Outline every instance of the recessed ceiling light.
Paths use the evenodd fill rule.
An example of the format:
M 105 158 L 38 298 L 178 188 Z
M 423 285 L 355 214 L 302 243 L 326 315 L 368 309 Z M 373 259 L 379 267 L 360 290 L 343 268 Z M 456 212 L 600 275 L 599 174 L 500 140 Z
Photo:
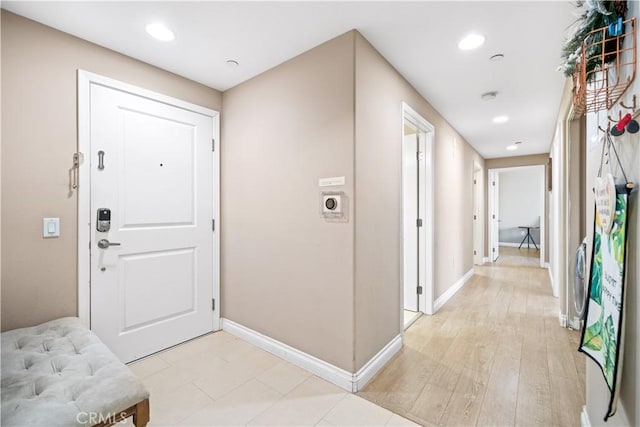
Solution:
M 504 115 L 500 116 L 498 116 L 494 117 L 492 121 L 497 124 L 504 123 L 508 121 L 509 120 L 508 116 Z
M 162 41 L 171 41 L 175 39 L 174 33 L 166 27 L 163 23 L 157 22 L 158 23 L 153 23 L 146 26 L 147 33 L 156 39 Z
M 498 92 L 494 91 L 490 91 L 492 92 L 487 92 L 481 95 L 481 99 L 484 101 L 489 101 L 495 99 L 497 96 Z
M 464 37 L 458 44 L 458 48 L 461 50 L 470 50 L 475 49 L 479 47 L 483 44 L 485 40 L 484 36 L 472 33 Z
M 231 59 L 230 59 L 226 61 L 227 65 L 231 68 L 235 68 L 235 67 L 239 66 L 239 62 L 235 60 Z
M 499 61 L 503 59 L 504 59 L 504 54 L 503 54 L 497 53 L 499 54 L 492 55 L 489 59 L 490 61 L 495 62 Z
M 510 151 L 517 150 L 518 148 L 518 146 L 514 144 L 515 145 L 510 145 L 505 148 Z

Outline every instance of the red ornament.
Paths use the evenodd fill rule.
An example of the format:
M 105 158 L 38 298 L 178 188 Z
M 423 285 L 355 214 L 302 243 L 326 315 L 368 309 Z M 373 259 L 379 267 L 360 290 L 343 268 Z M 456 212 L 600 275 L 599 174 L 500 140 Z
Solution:
M 616 126 L 617 130 L 622 132 L 626 126 L 632 119 L 632 115 L 629 113 L 627 113 L 617 124 Z

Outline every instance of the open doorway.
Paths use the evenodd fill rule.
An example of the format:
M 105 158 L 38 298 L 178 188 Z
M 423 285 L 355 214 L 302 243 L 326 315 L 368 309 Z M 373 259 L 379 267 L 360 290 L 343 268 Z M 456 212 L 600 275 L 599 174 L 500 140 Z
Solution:
M 402 178 L 403 248 L 402 290 L 403 296 L 402 319 L 405 329 L 409 326 L 423 313 L 432 314 L 433 310 L 433 169 L 432 165 L 434 127 L 408 106 L 403 103 L 402 152 Z
M 544 267 L 545 251 L 545 166 L 541 165 L 494 169 L 489 170 L 489 196 L 490 216 L 489 220 L 490 242 L 490 261 L 506 265 Z

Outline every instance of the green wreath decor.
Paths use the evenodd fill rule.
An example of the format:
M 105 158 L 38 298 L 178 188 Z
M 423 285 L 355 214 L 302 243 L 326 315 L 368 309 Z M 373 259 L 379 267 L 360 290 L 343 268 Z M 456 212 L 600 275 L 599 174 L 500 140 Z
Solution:
M 616 54 L 606 55 L 609 47 L 609 42 L 613 42 L 612 51 L 617 51 L 615 38 L 598 44 L 602 39 L 602 32 L 588 34 L 594 30 L 604 27 L 616 22 L 620 18 L 624 19 L 627 9 L 627 0 L 621 0 L 606 1 L 600 0 L 580 0 L 576 2 L 577 9 L 585 9 L 576 22 L 570 27 L 570 31 L 562 49 L 562 56 L 564 63 L 557 69 L 563 72 L 565 76 L 569 77 L 573 75 L 582 55 L 582 45 L 585 41 L 591 48 L 586 54 L 586 71 L 588 80 L 594 76 L 595 72 L 600 66 L 601 62 L 599 58 L 602 54 L 602 46 L 605 46 L 605 62 L 611 62 L 616 59 Z

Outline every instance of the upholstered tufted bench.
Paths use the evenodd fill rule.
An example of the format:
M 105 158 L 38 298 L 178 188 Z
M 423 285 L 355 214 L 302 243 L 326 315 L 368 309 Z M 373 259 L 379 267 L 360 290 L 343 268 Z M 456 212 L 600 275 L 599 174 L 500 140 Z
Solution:
M 46 426 L 107 425 L 114 424 L 131 415 L 137 427 L 145 426 L 149 420 L 149 394 L 141 382 L 97 337 L 76 318 L 63 318 L 32 327 L 9 331 L 1 333 L 1 426 Z

